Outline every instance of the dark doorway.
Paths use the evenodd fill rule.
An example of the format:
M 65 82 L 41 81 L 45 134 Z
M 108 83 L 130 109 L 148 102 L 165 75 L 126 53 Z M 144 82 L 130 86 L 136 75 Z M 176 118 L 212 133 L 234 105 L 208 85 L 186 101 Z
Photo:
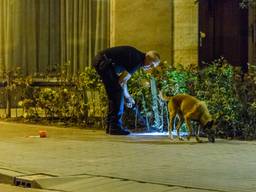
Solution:
M 199 3 L 199 66 L 203 66 L 202 62 L 209 62 L 222 56 L 232 65 L 239 66 L 248 62 L 248 10 L 239 8 L 239 0 L 200 0 Z

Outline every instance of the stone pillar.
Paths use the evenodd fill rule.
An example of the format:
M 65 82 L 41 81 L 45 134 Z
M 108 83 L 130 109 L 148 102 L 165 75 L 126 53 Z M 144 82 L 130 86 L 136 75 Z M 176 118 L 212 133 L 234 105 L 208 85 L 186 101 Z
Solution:
M 172 31 L 172 8 L 173 0 L 111 0 L 111 46 L 126 45 L 130 45 L 136 47 L 142 51 L 155 50 L 160 51 L 161 59 L 169 61 L 167 62 L 172 64 L 172 44 L 173 46 L 172 39 L 173 36 Z
M 174 4 L 174 20 L 173 24 L 174 34 L 174 48 L 173 52 L 174 56 L 174 66 L 181 65 L 185 67 L 191 64 L 194 65 L 198 65 L 198 6 L 195 2 L 194 0 L 173 0 Z

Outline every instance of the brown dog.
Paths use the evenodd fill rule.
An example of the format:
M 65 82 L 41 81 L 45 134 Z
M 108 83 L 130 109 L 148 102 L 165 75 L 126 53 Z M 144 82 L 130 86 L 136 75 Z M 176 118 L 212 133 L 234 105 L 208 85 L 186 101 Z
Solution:
M 192 134 L 192 129 L 190 121 L 196 121 L 200 123 L 200 128 L 201 128 L 206 132 L 208 136 L 208 140 L 213 143 L 215 142 L 215 128 L 213 128 L 213 121 L 212 117 L 209 112 L 205 103 L 190 95 L 186 94 L 179 94 L 174 96 L 168 97 L 163 97 L 162 93 L 160 91 L 160 97 L 164 100 L 168 101 L 168 107 L 170 119 L 169 134 L 171 138 L 173 138 L 172 133 L 173 128 L 174 124 L 174 120 L 176 116 L 176 115 L 180 118 L 176 127 L 178 137 L 182 140 L 179 133 L 182 124 L 185 120 L 186 126 L 189 130 L 189 134 L 187 138 L 189 140 Z M 196 134 L 196 139 L 199 143 L 203 141 L 199 139 L 199 128 Z

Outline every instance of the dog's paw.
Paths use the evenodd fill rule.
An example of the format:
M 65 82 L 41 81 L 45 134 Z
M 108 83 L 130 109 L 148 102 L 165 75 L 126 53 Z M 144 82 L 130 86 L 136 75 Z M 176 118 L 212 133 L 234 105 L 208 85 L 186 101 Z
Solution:
M 169 139 L 172 140 L 174 139 L 173 135 L 168 135 Z
M 203 140 L 202 140 L 197 137 L 196 136 L 196 141 L 199 143 L 203 143 Z
M 181 141 L 183 141 L 185 140 L 181 137 L 179 137 L 180 142 Z

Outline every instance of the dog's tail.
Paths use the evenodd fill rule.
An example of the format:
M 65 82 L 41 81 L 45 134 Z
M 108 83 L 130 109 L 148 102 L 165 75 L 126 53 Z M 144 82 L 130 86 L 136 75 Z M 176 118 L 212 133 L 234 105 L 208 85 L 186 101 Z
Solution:
M 169 96 L 163 95 L 162 91 L 159 91 L 159 96 L 162 100 L 167 101 L 169 101 L 171 98 L 171 96 Z

